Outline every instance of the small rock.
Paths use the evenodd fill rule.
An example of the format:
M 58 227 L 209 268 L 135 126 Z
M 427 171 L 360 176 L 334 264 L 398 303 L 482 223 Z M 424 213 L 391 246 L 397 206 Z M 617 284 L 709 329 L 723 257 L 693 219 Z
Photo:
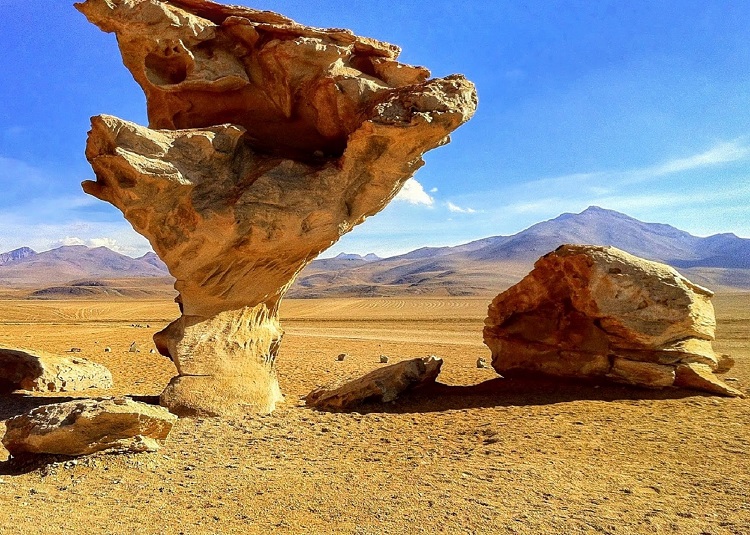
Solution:
M 724 381 L 729 382 L 738 382 L 739 380 L 738 378 L 734 377 L 726 377 L 725 376 Z
M 136 342 L 134 340 L 129 347 L 129 352 L 132 353 L 136 353 L 140 351 L 138 346 Z
M 439 357 L 429 357 L 412 359 L 378 369 L 360 378 L 340 386 L 335 386 L 317 389 L 306 396 L 305 400 L 307 405 L 326 410 L 347 410 L 365 401 L 379 400 L 384 403 L 394 401 L 402 393 L 408 390 L 435 382 L 443 362 Z
M 485 358 L 483 357 L 479 357 L 476 362 L 476 367 L 480 369 L 488 368 L 487 367 L 487 362 Z
M 69 350 L 69 352 L 74 353 L 80 353 L 82 351 L 81 348 L 73 347 Z
M 155 354 L 156 352 L 156 350 L 152 348 L 149 352 L 152 354 Z
M 725 373 L 731 369 L 734 365 L 735 361 L 730 355 L 724 354 L 718 354 L 718 363 L 717 367 L 714 371 L 717 373 Z
M 111 347 L 105 347 L 104 352 L 111 352 Z
M 385 355 L 380 355 L 380 363 L 388 363 L 389 361 L 389 357 Z
M 348 356 L 347 354 L 343 353 L 342 353 L 338 355 L 337 360 L 338 361 L 344 361 Z

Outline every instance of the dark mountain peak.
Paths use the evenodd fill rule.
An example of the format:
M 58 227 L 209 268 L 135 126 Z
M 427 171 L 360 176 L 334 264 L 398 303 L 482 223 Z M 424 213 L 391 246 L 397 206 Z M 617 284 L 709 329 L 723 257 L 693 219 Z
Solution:
M 610 209 L 606 209 L 596 205 L 591 205 L 581 212 L 579 215 L 587 213 L 602 213 L 609 214 L 626 215 L 619 212 Z
M 5 253 L 0 254 L 0 265 L 4 265 L 13 262 L 19 261 L 37 254 L 35 251 L 28 247 L 22 247 Z

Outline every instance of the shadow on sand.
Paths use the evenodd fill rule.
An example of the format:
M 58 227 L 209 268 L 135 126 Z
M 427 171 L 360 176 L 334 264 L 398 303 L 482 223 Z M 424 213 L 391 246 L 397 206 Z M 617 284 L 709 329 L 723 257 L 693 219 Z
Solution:
M 709 395 L 695 391 L 676 389 L 651 390 L 643 388 L 606 384 L 601 385 L 582 381 L 534 378 L 495 378 L 475 385 L 465 386 L 452 386 L 438 383 L 414 390 L 401 396 L 397 401 L 388 404 L 376 403 L 366 403 L 348 412 L 371 413 L 424 413 L 483 408 L 522 406 L 537 406 L 580 401 L 602 401 L 607 402 L 627 400 L 659 400 L 680 399 L 688 397 L 705 397 Z

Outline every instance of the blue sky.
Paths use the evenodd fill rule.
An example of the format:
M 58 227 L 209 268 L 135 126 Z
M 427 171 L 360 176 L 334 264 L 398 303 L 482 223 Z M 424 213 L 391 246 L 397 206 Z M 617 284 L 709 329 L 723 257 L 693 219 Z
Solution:
M 395 43 L 403 48 L 402 62 L 428 66 L 437 77 L 460 71 L 477 84 L 480 102 L 476 116 L 453 135 L 453 142 L 426 155 L 426 164 L 395 202 L 346 236 L 327 255 L 343 251 L 389 255 L 428 245 L 452 245 L 491 235 L 511 234 L 564 212 L 578 212 L 593 204 L 620 211 L 645 221 L 668 223 L 697 235 L 731 232 L 750 239 L 750 39 L 750 2 L 540 1 L 371 0 L 367 2 L 291 0 L 232 0 L 236 4 L 277 11 L 311 26 L 348 27 L 360 34 Z M 89 24 L 67 1 L 0 0 L 0 73 L 0 252 L 27 245 L 41 251 L 63 244 L 105 245 L 134 256 L 150 249 L 112 206 L 82 194 L 79 183 L 93 176 L 83 154 L 90 116 L 105 112 L 146 125 L 144 96 L 121 62 L 114 37 Z

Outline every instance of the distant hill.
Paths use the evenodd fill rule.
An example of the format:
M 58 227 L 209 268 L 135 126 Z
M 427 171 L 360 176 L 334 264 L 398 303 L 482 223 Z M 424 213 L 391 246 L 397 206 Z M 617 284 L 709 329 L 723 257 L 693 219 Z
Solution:
M 515 235 L 490 237 L 454 247 L 421 248 L 399 256 L 358 264 L 329 266 L 329 260 L 316 260 L 304 270 L 290 292 L 290 297 L 367 296 L 419 294 L 444 295 L 476 295 L 493 294 L 513 284 L 529 272 L 537 258 L 565 243 L 575 243 L 614 246 L 641 257 L 670 264 L 697 283 L 716 289 L 750 289 L 750 239 L 739 238 L 733 234 L 721 234 L 705 238 L 697 237 L 668 225 L 655 223 L 645 223 L 621 213 L 597 207 L 591 207 L 578 214 L 565 213 L 554 219 L 536 224 Z
M 591 207 L 578 214 L 566 214 L 534 225 L 514 235 L 489 237 L 454 247 L 428 247 L 390 258 L 342 253 L 333 258 L 314 260 L 300 275 L 288 295 L 297 298 L 332 297 L 363 297 L 413 295 L 493 295 L 513 284 L 527 274 L 539 257 L 565 243 L 612 245 L 641 257 L 670 264 L 695 282 L 716 290 L 750 290 L 750 241 L 731 234 L 722 234 L 701 238 L 668 225 L 642 222 L 621 213 L 596 207 Z M 32 297 L 41 298 L 83 297 L 100 295 L 117 296 L 141 296 L 140 287 L 146 288 L 144 295 L 172 295 L 172 280 L 164 263 L 152 251 L 139 258 L 132 258 L 102 247 L 91 249 L 84 246 L 67 246 L 38 254 L 27 247 L 0 254 L 0 286 L 35 288 Z M 150 282 L 137 282 L 149 277 Z
M 162 262 L 152 253 L 136 259 L 117 253 L 105 247 L 89 248 L 83 245 L 65 246 L 38 254 L 25 247 L 1 256 L 11 258 L 0 265 L 0 284 L 8 286 L 39 286 L 45 284 L 67 283 L 73 281 L 87 279 L 110 279 L 156 277 L 168 277 L 169 274 Z M 24 254 L 13 254 L 24 250 Z
M 21 260 L 38 254 L 33 250 L 27 247 L 21 247 L 21 248 L 13 250 L 12 251 L 0 254 L 0 266 L 13 262 Z

